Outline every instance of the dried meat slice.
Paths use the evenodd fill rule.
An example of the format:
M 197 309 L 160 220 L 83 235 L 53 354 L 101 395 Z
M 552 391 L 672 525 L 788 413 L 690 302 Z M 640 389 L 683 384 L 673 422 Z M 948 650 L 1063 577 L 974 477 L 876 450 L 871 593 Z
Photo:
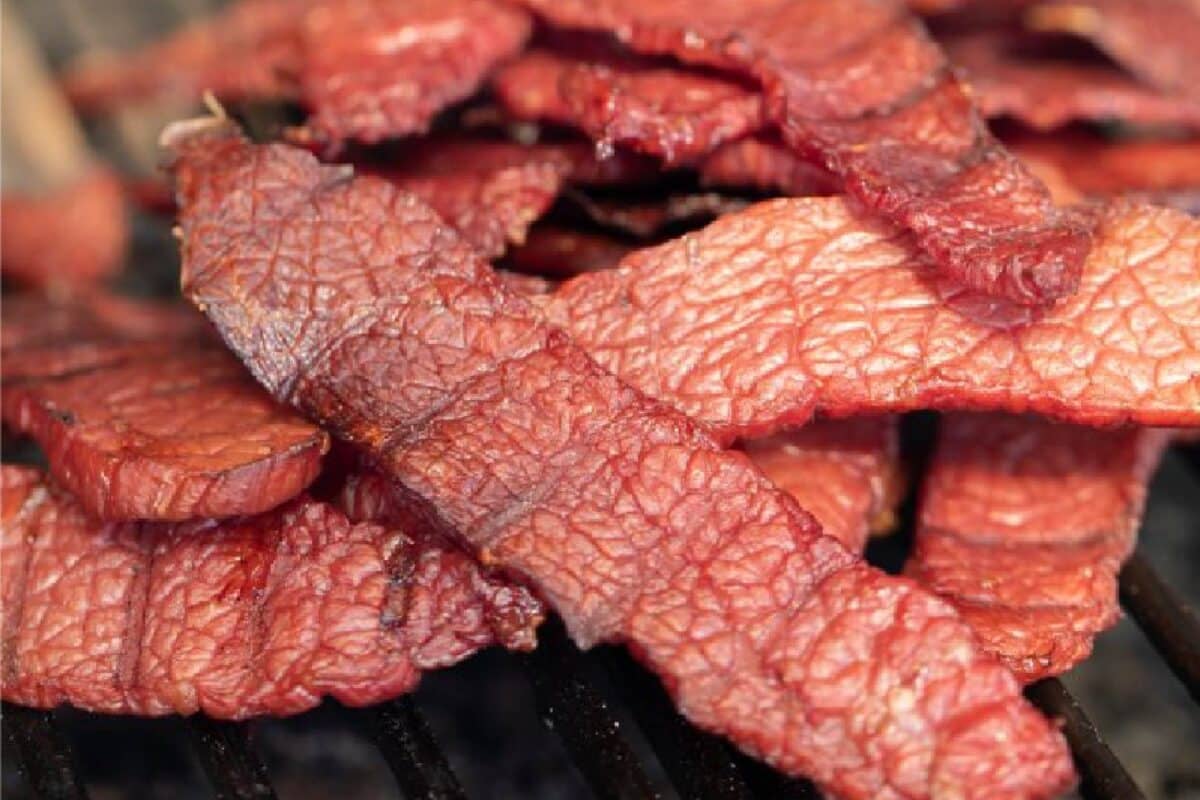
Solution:
M 1200 127 L 1200 96 L 1194 99 L 1171 96 L 1157 92 L 1107 64 L 1052 58 L 1034 40 L 997 31 L 986 31 L 940 39 L 952 62 L 965 70 L 972 94 L 981 111 L 989 117 L 1012 117 L 1036 129 L 1049 130 L 1077 121 L 1100 121 L 1117 120 L 1131 124 Z
M 502 597 L 470 559 L 428 535 L 372 522 L 351 522 L 338 508 L 301 497 L 269 513 L 226 521 L 201 520 L 182 523 L 95 522 L 69 495 L 46 485 L 35 470 L 5 465 L 0 470 L 4 504 L 2 532 L 3 607 L 2 682 L 4 700 L 47 709 L 64 702 L 89 711 L 149 715 L 202 713 L 228 719 L 299 713 L 331 696 L 348 705 L 369 705 L 412 689 L 423 671 L 452 664 L 497 641 L 497 629 L 521 630 L 508 644 L 530 646 L 535 618 L 520 619 L 525 608 Z
M 132 53 L 99 58 L 89 57 L 71 66 L 63 80 L 68 97 L 82 111 L 95 113 L 162 96 L 198 99 L 203 91 L 210 91 L 225 101 L 288 98 L 297 96 L 296 78 L 300 63 L 300 23 L 311 0 L 238 0 L 212 18 L 193 22 L 162 40 Z
M 635 248 L 628 243 L 609 236 L 584 232 L 548 225 L 539 225 L 532 229 L 523 245 L 512 249 L 504 263 L 516 271 L 555 278 L 563 278 L 616 267 L 625 256 Z
M 90 513 L 106 519 L 182 519 L 254 513 L 272 508 L 299 494 L 317 475 L 329 439 L 323 432 L 267 397 L 193 313 L 99 295 L 63 305 L 32 299 L 6 305 L 0 338 L 3 342 L 3 389 L 0 406 L 6 426 L 37 439 L 57 481 L 75 494 Z
M 312 112 L 307 128 L 315 139 L 335 147 L 348 138 L 368 143 L 426 131 L 438 112 L 474 93 L 498 64 L 520 52 L 530 32 L 531 23 L 526 13 L 498 0 L 411 0 L 399 3 L 388 0 L 326 0 L 315 5 L 304 18 L 301 81 L 303 101 Z
M 626 387 L 542 321 L 528 302 L 503 290 L 491 270 L 419 201 L 378 180 L 350 180 L 295 148 L 251 146 L 218 121 L 207 132 L 194 125 L 171 131 L 185 245 L 184 287 L 265 385 L 370 454 L 419 512 L 455 535 L 483 562 L 525 581 L 561 615 L 578 642 L 625 641 L 662 677 L 686 716 L 789 772 L 806 774 L 845 797 L 1051 796 L 1070 783 L 1071 766 L 1061 737 L 1020 696 L 1015 679 L 995 661 L 976 652 L 973 636 L 949 608 L 908 581 L 883 575 L 849 554 L 740 455 L 723 451 L 688 419 Z
M 800 157 L 774 135 L 757 135 L 724 144 L 699 161 L 696 166 L 701 180 L 705 185 L 747 189 L 793 196 L 823 196 L 838 193 L 839 180 L 825 169 Z
M 665 232 L 680 226 L 691 228 L 710 221 L 724 214 L 742 210 L 749 204 L 746 200 L 713 192 L 673 194 L 659 200 L 635 202 L 590 197 L 579 192 L 569 194 L 569 201 L 587 216 L 590 221 L 611 231 L 644 240 L 662 236 Z
M 1043 0 L 1027 10 L 1024 19 L 1032 30 L 1072 34 L 1090 40 L 1117 61 L 1147 82 L 1163 90 L 1200 100 L 1200 61 L 1195 56 L 1200 50 L 1200 4 L 1194 0 L 1158 0 L 1150 4 L 1139 0 Z
M 755 436 L 807 421 L 816 410 L 832 416 L 922 409 L 1031 411 L 1082 424 L 1200 425 L 1200 221 L 1163 209 L 1118 204 L 1103 216 L 1078 294 L 1050 310 L 1033 310 L 980 298 L 937 276 L 903 234 L 857 214 L 841 198 L 772 200 L 723 217 L 698 233 L 629 255 L 617 269 L 577 277 L 543 302 L 543 309 L 593 358 L 632 385 L 683 410 L 724 439 Z
M 1093 637 L 1119 619 L 1116 577 L 1123 561 L 1132 552 L 1150 477 L 1169 438 L 1165 431 L 1133 428 L 1099 431 L 1026 417 L 998 415 L 948 415 L 943 419 L 938 446 L 925 481 L 914 552 L 907 566 L 907 573 L 960 608 L 987 648 L 995 652 L 1024 681 L 1062 673 L 1090 654 Z
M 909 229 L 946 276 L 969 288 L 1027 305 L 1042 305 L 1072 294 L 1090 245 L 1090 230 L 1082 216 L 1054 207 L 1045 187 L 991 136 L 939 49 L 901 3 L 866 0 L 832 3 L 815 0 L 729 0 L 644 3 L 637 0 L 522 0 L 554 26 L 610 31 L 635 51 L 674 55 L 687 62 L 743 71 L 763 83 L 769 119 L 779 126 L 788 145 L 842 177 L 847 192 L 890 220 Z
M 6 279 L 30 286 L 53 287 L 59 291 L 90 285 L 117 274 L 124 260 L 129 234 L 120 179 L 109 169 L 97 167 L 75 181 L 45 194 L 33 195 L 5 192 L 0 204 L 3 225 L 0 229 L 0 270 Z
M 745 442 L 742 448 L 758 468 L 779 488 L 789 494 L 816 518 L 825 533 L 837 539 L 851 552 L 861 552 L 870 534 L 887 532 L 895 525 L 895 508 L 901 498 L 904 484 L 900 466 L 898 427 L 893 416 L 818 421 L 799 429 Z

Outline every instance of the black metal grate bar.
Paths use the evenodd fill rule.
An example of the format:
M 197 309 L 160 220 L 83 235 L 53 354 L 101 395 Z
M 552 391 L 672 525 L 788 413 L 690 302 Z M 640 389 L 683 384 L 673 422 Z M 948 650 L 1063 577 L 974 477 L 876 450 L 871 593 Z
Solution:
M 1030 685 L 1025 691 L 1029 699 L 1051 718 L 1061 720 L 1064 733 L 1072 751 L 1081 778 L 1080 793 L 1087 800 L 1144 800 L 1144 795 L 1116 756 L 1103 741 L 1098 731 L 1079 704 L 1058 679 L 1049 678 Z
M 596 796 L 602 800 L 633 800 L 658 797 L 628 741 L 620 733 L 620 723 L 597 688 L 585 673 L 582 654 L 569 640 L 558 622 L 554 620 L 545 624 L 539 634 L 539 646 L 532 652 L 521 657 L 534 690 L 539 713 L 545 725 L 559 737 L 575 765 Z
M 406 696 L 394 701 L 354 712 L 384 757 L 407 800 L 465 800 L 465 794 L 449 765 L 428 724 L 411 697 Z
M 246 724 L 214 720 L 201 715 L 195 715 L 186 721 L 190 739 L 204 771 L 213 787 L 217 800 L 274 800 L 275 794 L 268 777 L 266 768 L 252 747 Z
M 35 796 L 48 800 L 86 800 L 88 795 L 76 771 L 72 752 L 69 744 L 59 729 L 52 713 L 3 703 L 0 714 L 4 742 L 16 750 L 19 765 Z
M 1164 582 L 1144 558 L 1135 552 L 1120 572 L 1119 581 L 1121 602 L 1197 703 L 1200 703 L 1200 619 L 1173 589 Z

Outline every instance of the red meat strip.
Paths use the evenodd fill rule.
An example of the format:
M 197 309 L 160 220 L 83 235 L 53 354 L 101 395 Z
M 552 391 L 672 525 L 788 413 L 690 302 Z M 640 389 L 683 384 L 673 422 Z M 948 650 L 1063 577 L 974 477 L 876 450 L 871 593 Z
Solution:
M 0 232 L 0 270 L 5 278 L 27 285 L 56 287 L 59 291 L 97 282 L 118 273 L 124 258 L 129 234 L 120 179 L 108 169 L 97 167 L 75 182 L 39 196 L 5 192 L 0 203 L 0 216 L 4 220 Z
M 792 496 L 817 519 L 825 533 L 837 539 L 851 552 L 861 552 L 870 534 L 886 532 L 895 524 L 894 510 L 902 494 L 903 482 L 899 459 L 898 431 L 894 417 L 864 417 L 850 420 L 818 421 L 798 430 L 746 442 L 742 448 L 755 464 L 779 488 Z
M 740 188 L 747 188 L 796 196 L 820 196 L 838 193 L 839 179 L 821 167 L 801 158 L 773 135 L 759 135 L 745 138 L 720 146 L 696 165 L 702 182 L 707 185 Z
M 558 278 L 570 277 L 588 272 L 613 268 L 630 252 L 634 249 L 632 245 L 611 237 L 545 225 L 532 228 L 524 244 L 510 252 L 505 263 L 517 271 Z
M 953 62 L 966 71 L 974 99 L 983 113 L 990 117 L 1009 116 L 1037 129 L 1050 130 L 1078 120 L 1103 121 L 1112 119 L 1140 125 L 1175 125 L 1200 126 L 1200 96 L 1190 99 L 1161 94 L 1107 64 L 1048 58 L 1032 40 L 995 31 L 943 38 L 941 42 Z
M 369 143 L 426 131 L 434 117 L 444 108 L 473 94 L 496 65 L 520 52 L 530 32 L 530 21 L 524 12 L 495 0 L 329 0 L 316 4 L 305 17 L 303 66 L 301 80 L 304 102 L 313 110 L 307 127 L 317 140 L 336 144 L 348 138 Z
M 807 421 L 816 410 L 834 416 L 931 408 L 942 409 L 1032 411 L 1083 424 L 1133 423 L 1189 426 L 1200 424 L 1200 221 L 1164 209 L 1119 205 L 1104 214 L 1079 292 L 1050 311 L 1038 311 L 982 299 L 937 277 L 904 235 L 854 213 L 841 198 L 774 200 L 722 218 L 698 233 L 629 255 L 618 269 L 577 277 L 546 300 L 543 308 L 593 358 L 631 384 L 705 422 L 722 438 L 751 437 Z
M 185 245 L 184 289 L 206 312 L 263 383 L 371 454 L 414 507 L 468 544 L 479 560 L 527 581 L 562 616 L 577 642 L 626 641 L 664 680 L 685 715 L 786 771 L 811 775 L 826 788 L 844 797 L 1013 796 L 1051 796 L 1070 782 L 1071 766 L 1061 737 L 1021 697 L 1011 673 L 977 651 L 971 632 L 946 605 L 905 580 L 886 576 L 850 555 L 740 455 L 723 451 L 688 419 L 626 387 L 544 323 L 526 301 L 501 289 L 492 271 L 419 201 L 380 181 L 346 179 L 304 152 L 281 146 L 253 147 L 218 122 L 207 134 L 192 126 L 171 131 Z
M 496 258 L 502 255 L 509 244 L 523 244 L 529 226 L 547 210 L 557 197 L 573 167 L 570 150 L 550 145 L 527 146 L 511 142 L 440 137 L 404 151 L 401 163 L 376 172 L 403 189 L 416 195 L 436 211 L 485 257 Z
M 323 432 L 267 397 L 232 356 L 206 338 L 179 338 L 160 341 L 122 337 L 110 327 L 92 340 L 79 340 L 66 345 L 24 333 L 19 329 L 5 339 L 25 337 L 25 345 L 7 349 L 1 407 L 5 424 L 38 440 L 57 480 L 75 494 L 88 511 L 104 519 L 174 519 L 254 513 L 272 508 L 300 493 L 316 476 L 329 439 Z M 79 331 L 98 321 L 86 318 L 59 323 L 60 329 Z M 41 370 L 20 368 L 41 356 Z M 11 369 L 8 350 L 13 349 L 19 368 Z M 165 328 L 170 319 L 155 321 L 151 328 Z M 11 325 L 6 313 L 4 330 Z
M 1031 681 L 1063 672 L 1089 655 L 1094 636 L 1118 620 L 1116 574 L 1133 548 L 1149 480 L 1167 441 L 1167 432 L 1143 429 L 1103 431 L 1057 424 L 1034 418 L 998 415 L 949 415 L 943 419 L 939 445 L 927 476 L 914 552 L 907 573 L 958 606 L 987 648 L 997 653 L 1022 680 Z
M 4 700 L 42 708 L 64 703 L 92 711 L 149 715 L 204 713 L 221 719 L 299 713 L 331 696 L 348 705 L 368 705 L 412 689 L 422 671 L 452 664 L 497 640 L 495 630 L 511 627 L 516 633 L 510 645 L 530 646 L 535 618 L 517 620 L 522 608 L 504 597 L 467 557 L 427 535 L 369 522 L 352 523 L 337 508 L 302 497 L 273 512 L 223 522 L 200 520 L 182 523 L 101 523 L 87 516 L 70 496 L 47 486 L 33 469 L 0 466 L 4 504 L 2 529 L 3 621 L 2 683 Z
M 1046 0 L 1030 8 L 1025 15 L 1026 23 L 1035 30 L 1073 34 L 1090 40 L 1117 61 L 1151 85 L 1195 99 L 1200 99 L 1200 60 L 1195 56 L 1200 50 L 1200 4 L 1193 0 L 1158 0 L 1148 3 L 1143 0 Z
M 864 0 L 830 3 L 813 0 L 673 0 L 651 4 L 635 0 L 522 0 L 555 26 L 610 31 L 636 51 L 671 54 L 688 62 L 742 70 L 763 83 L 769 118 L 779 126 L 787 143 L 803 155 L 810 155 L 843 179 L 847 191 L 875 211 L 914 232 L 918 242 L 947 276 L 967 287 L 1024 304 L 1040 305 L 1072 294 L 1091 241 L 1084 219 L 1055 208 L 1045 188 L 989 134 L 938 48 L 900 2 Z
M 64 78 L 66 92 L 75 105 L 83 111 L 97 112 L 165 95 L 197 99 L 206 89 L 226 100 L 291 97 L 297 94 L 296 78 L 301 60 L 300 22 L 311 0 L 238 0 L 213 18 L 189 24 L 164 40 L 132 53 L 99 59 L 91 57 L 72 66 Z
M 498 73 L 493 83 L 498 99 L 512 115 L 525 119 L 542 119 L 580 127 L 606 150 L 620 144 L 662 158 L 668 163 L 686 162 L 705 155 L 719 145 L 764 127 L 761 90 L 727 75 L 710 75 L 623 54 L 609 54 L 583 60 L 576 53 L 562 54 L 548 49 L 530 52 Z
M 1009 137 L 1010 146 L 1022 159 L 1036 159 L 1054 165 L 1070 184 L 1085 195 L 1101 198 L 1128 197 L 1177 208 L 1195 214 L 1200 213 L 1200 139 L 1171 140 L 1143 139 L 1108 140 L 1082 133 L 1052 136 L 1020 135 Z

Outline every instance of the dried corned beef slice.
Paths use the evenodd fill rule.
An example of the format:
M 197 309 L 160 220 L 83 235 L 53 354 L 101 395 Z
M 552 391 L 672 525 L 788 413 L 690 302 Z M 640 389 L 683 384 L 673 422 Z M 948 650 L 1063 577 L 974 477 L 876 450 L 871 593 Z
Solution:
M 517 271 L 558 278 L 569 277 L 588 272 L 614 268 L 634 247 L 628 243 L 606 235 L 589 233 L 548 225 L 539 225 L 532 228 L 523 244 L 511 249 L 504 263 Z
M 849 554 L 739 454 L 724 452 L 688 419 L 620 384 L 539 317 L 527 301 L 503 291 L 491 270 L 419 201 L 378 180 L 350 180 L 303 152 L 282 146 L 253 147 L 219 123 L 206 133 L 194 125 L 171 132 L 185 249 L 184 286 L 263 383 L 371 454 L 414 506 L 455 533 L 480 559 L 526 581 L 561 614 L 578 642 L 625 641 L 662 677 L 686 715 L 788 772 L 808 774 L 839 796 L 1052 796 L 1070 782 L 1071 767 L 1062 738 L 1021 698 L 1015 678 L 990 657 L 977 654 L 973 635 L 948 606 L 904 580 L 883 575 Z
M 1071 34 L 1088 39 L 1132 72 L 1158 88 L 1192 98 L 1200 98 L 1200 60 L 1195 56 L 1200 50 L 1200 5 L 1194 0 L 1157 0 L 1151 3 L 1140 0 L 1040 0 L 1025 12 L 1024 21 L 1034 30 Z
M 201 335 L 193 314 L 185 317 L 161 307 L 99 296 L 64 307 L 43 301 L 18 302 L 15 315 L 5 313 L 2 408 L 4 424 L 39 441 L 55 479 L 75 493 L 90 512 L 105 519 L 181 519 L 263 512 L 297 495 L 316 477 L 329 437 L 290 410 L 278 405 L 253 382 L 243 367 L 209 335 Z M 40 306 L 45 316 L 39 325 L 30 318 Z
M 114 55 L 103 58 L 89 57 L 71 66 L 64 78 L 65 90 L 75 106 L 86 112 L 99 112 L 164 95 L 196 99 L 207 90 L 224 100 L 293 98 L 297 92 L 296 80 L 300 59 L 300 24 L 312 0 L 237 0 L 212 18 L 192 22 L 160 41 L 129 54 Z
M 861 552 L 870 533 L 886 533 L 895 523 L 895 508 L 901 498 L 904 482 L 901 474 L 898 429 L 894 416 L 815 421 L 801 429 L 745 442 L 742 448 L 755 464 L 780 489 L 787 492 L 817 519 L 825 533 L 837 539 L 851 552 Z
M 685 61 L 742 70 L 763 83 L 769 119 L 781 128 L 785 142 L 841 177 L 847 190 L 874 211 L 911 230 L 945 275 L 968 288 L 1027 305 L 1042 305 L 1072 294 L 1092 239 L 1085 217 L 1054 207 L 1045 187 L 991 136 L 941 52 L 900 2 L 861 0 L 831 3 L 820 0 L 672 0 L 648 4 L 637 0 L 521 0 L 555 26 L 610 31 L 636 51 L 671 54 Z
M 221 719 L 299 713 L 330 696 L 350 705 L 372 704 L 412 689 L 422 671 L 452 664 L 496 641 L 496 630 L 512 629 L 513 643 L 528 647 L 535 619 L 519 619 L 526 608 L 502 599 L 469 558 L 423 533 L 370 522 L 352 523 L 337 508 L 303 497 L 265 514 L 225 521 L 199 520 L 183 523 L 101 523 L 87 516 L 70 496 L 45 485 L 37 471 L 5 465 L 0 470 L 3 499 L 3 638 L 3 699 L 42 708 L 67 703 L 87 710 L 144 715 L 205 713 Z
M 25 285 L 71 289 L 96 283 L 117 273 L 122 265 L 129 237 L 122 187 L 119 178 L 109 168 L 95 167 L 77 180 L 44 194 L 5 192 L 0 200 L 0 216 L 4 220 L 0 232 L 0 272 L 6 278 Z
M 628 255 L 619 268 L 577 277 L 538 304 L 590 355 L 627 382 L 702 421 L 723 438 L 751 437 L 807 421 L 815 410 L 834 416 L 920 409 L 1033 411 L 1073 422 L 1192 426 L 1200 424 L 1200 223 L 1178 212 L 1120 204 L 1105 212 L 1077 294 L 1050 310 L 1034 310 L 981 298 L 938 276 L 904 236 L 876 221 L 857 216 L 841 198 L 772 200 L 724 217 L 697 233 Z
M 906 572 L 959 607 L 987 648 L 995 652 L 1025 681 L 1062 673 L 1090 654 L 1093 637 L 1119 619 L 1116 574 L 1133 548 L 1149 479 L 1169 438 L 1166 431 L 1134 428 L 1099 431 L 1026 417 L 998 415 L 948 415 L 943 418 L 938 447 L 925 480 L 915 548 Z
M 435 116 L 443 109 L 473 94 L 496 65 L 520 52 L 530 32 L 530 20 L 525 12 L 497 0 L 324 0 L 313 7 L 304 18 L 301 82 L 303 101 L 312 114 L 307 126 L 316 139 L 336 146 L 347 138 L 369 143 L 426 131 Z
M 1116 120 L 1137 125 L 1183 125 L 1200 128 L 1200 96 L 1194 99 L 1163 95 L 1107 64 L 1048 58 L 1038 51 L 1036 41 L 997 30 L 942 38 L 940 42 L 955 65 L 965 70 L 972 96 L 982 112 L 989 117 L 1012 117 L 1034 128 L 1048 130 L 1081 120 L 1096 121 Z

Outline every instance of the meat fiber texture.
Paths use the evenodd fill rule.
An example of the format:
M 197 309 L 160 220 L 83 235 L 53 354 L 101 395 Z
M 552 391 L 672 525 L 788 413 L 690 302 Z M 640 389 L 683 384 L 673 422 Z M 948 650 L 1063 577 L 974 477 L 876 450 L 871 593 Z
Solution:
M 897 421 L 893 416 L 818 421 L 799 429 L 745 442 L 742 448 L 753 462 L 777 487 L 790 495 L 816 518 L 825 533 L 839 540 L 847 550 L 857 553 L 862 551 L 870 534 L 888 532 L 895 524 L 895 509 L 903 493 Z
M 1022 698 L 1012 673 L 977 651 L 973 635 L 949 607 L 909 582 L 876 571 L 848 553 L 738 454 L 726 452 L 686 418 L 626 387 L 542 321 L 526 301 L 501 289 L 492 271 L 418 200 L 374 179 L 350 180 L 294 148 L 250 146 L 221 122 L 171 130 L 185 247 L 184 286 L 263 384 L 368 453 L 402 487 L 413 508 L 470 547 L 480 560 L 526 582 L 560 614 L 577 642 L 624 641 L 662 677 L 685 715 L 786 771 L 810 775 L 829 791 L 848 797 L 1051 796 L 1071 783 L 1071 766 L 1062 737 Z
M 1061 127 L 1076 121 L 1101 121 L 1116 120 L 1140 126 L 1175 126 L 1200 127 L 1200 97 L 1186 98 L 1160 93 L 1104 62 L 1046 58 L 1047 54 L 1040 52 L 1035 40 L 998 31 L 991 31 L 941 38 L 941 42 L 952 62 L 965 70 L 972 96 L 982 112 L 989 117 L 1011 117 L 1036 129 L 1047 130 Z
M 1200 61 L 1195 56 L 1200 50 L 1200 4 L 1194 0 L 1159 0 L 1150 4 L 1139 0 L 1044 0 L 1031 7 L 1024 16 L 1027 25 L 1036 30 L 1071 34 L 1088 39 L 1125 67 L 1153 86 L 1195 100 L 1200 98 Z
M 521 51 L 532 27 L 526 13 L 496 0 L 410 0 L 400 3 L 389 0 L 331 0 L 317 4 L 305 17 L 304 28 L 305 51 L 301 79 L 303 98 L 313 113 L 307 126 L 317 140 L 336 144 L 349 138 L 368 143 L 426 131 L 438 112 L 474 93 L 495 66 Z
M 519 605 L 505 601 L 468 556 L 421 532 L 370 522 L 351 522 L 339 508 L 301 497 L 270 513 L 226 521 L 199 520 L 182 523 L 102 523 L 85 514 L 72 498 L 47 484 L 36 470 L 6 465 L 0 468 L 2 494 L 2 683 L 4 700 L 45 709 L 64 702 L 86 710 L 147 716 L 200 713 L 227 719 L 299 713 L 331 696 L 348 705 L 369 705 L 412 689 L 422 671 L 449 665 L 498 640 L 497 630 L 516 631 L 513 644 L 528 647 L 536 619 L 516 620 Z
M 629 254 L 617 269 L 579 276 L 543 302 L 543 310 L 599 363 L 647 394 L 667 400 L 726 440 L 759 435 L 807 421 L 816 411 L 831 416 L 923 409 L 1032 411 L 1081 424 L 1200 425 L 1200 222 L 1168 210 L 1119 204 L 1105 212 L 1077 294 L 1051 310 L 1032 310 L 975 296 L 936 274 L 904 234 L 855 214 L 842 198 L 768 200 L 670 243 Z
M 75 494 L 90 513 L 104 519 L 184 520 L 196 517 L 225 517 L 268 510 L 296 496 L 316 477 L 329 442 L 326 434 L 288 409 L 277 404 L 255 384 L 240 363 L 210 338 L 177 338 L 166 342 L 124 337 L 111 327 L 92 340 L 76 340 L 59 345 L 23 330 L 19 313 L 16 331 L 4 339 L 25 339 L 25 346 L 6 347 L 4 384 L 0 406 L 5 424 L 39 442 L 56 480 Z M 63 325 L 69 331 L 100 323 L 86 317 Z M 40 371 L 19 368 L 40 356 Z M 7 362 L 13 349 L 19 366 L 15 375 Z M 14 324 L 5 314 L 4 329 Z
M 5 192 L 0 200 L 0 217 L 4 218 L 0 232 L 0 273 L 8 280 L 29 286 L 48 287 L 59 293 L 102 281 L 120 271 L 125 256 L 129 234 L 120 179 L 108 168 L 96 167 L 75 181 L 43 194 Z
M 1089 655 L 1094 636 L 1119 619 L 1116 576 L 1124 560 L 1132 552 L 1150 477 L 1169 438 L 1165 431 L 1132 428 L 1104 431 L 1051 423 L 1037 418 L 997 415 L 949 415 L 943 418 L 938 447 L 925 480 L 914 552 L 906 572 L 956 605 L 988 649 L 996 653 L 1022 680 L 1031 681 L 1063 672 Z
M 1068 296 L 1075 290 L 1091 240 L 1086 220 L 1072 212 L 1054 207 L 1045 187 L 991 136 L 939 49 L 901 3 L 875 0 L 827 3 L 816 0 L 739 0 L 644 2 L 637 0 L 522 0 L 554 26 L 610 31 L 635 51 L 671 55 L 688 62 L 743 72 L 762 83 L 768 119 L 778 125 L 786 142 L 799 153 L 810 156 L 843 180 L 846 191 L 877 213 L 910 230 L 944 275 L 965 287 L 1026 305 L 1042 305 Z

